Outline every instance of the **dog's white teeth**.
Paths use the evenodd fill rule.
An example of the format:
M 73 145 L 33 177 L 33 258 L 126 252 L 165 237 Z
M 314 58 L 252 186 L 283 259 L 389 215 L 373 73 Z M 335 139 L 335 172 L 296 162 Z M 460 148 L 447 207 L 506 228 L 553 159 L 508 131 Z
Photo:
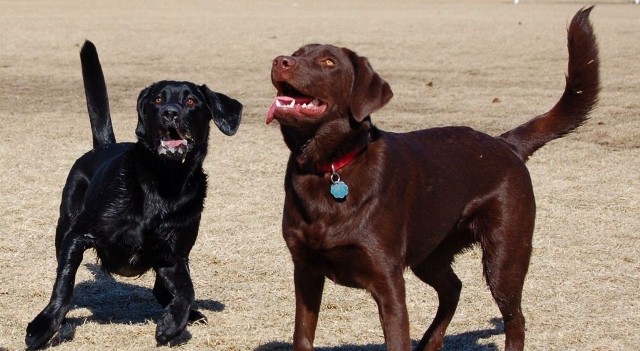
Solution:
M 318 99 L 314 99 L 310 104 L 314 106 L 319 106 L 320 103 Z
M 314 100 L 307 103 L 302 104 L 302 106 L 301 107 L 305 109 L 312 109 L 317 107 L 318 101 L 319 100 L 315 99 Z
M 290 102 L 286 103 L 284 103 L 280 100 L 276 100 L 276 107 L 283 108 L 294 108 L 295 106 L 295 100 L 291 100 Z

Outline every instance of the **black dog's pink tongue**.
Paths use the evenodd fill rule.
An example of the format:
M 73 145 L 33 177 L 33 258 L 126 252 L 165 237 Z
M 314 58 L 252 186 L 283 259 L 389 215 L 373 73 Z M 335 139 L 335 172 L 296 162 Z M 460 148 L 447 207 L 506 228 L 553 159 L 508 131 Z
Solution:
M 178 139 L 180 140 L 164 140 L 160 143 L 164 146 L 173 149 L 178 147 L 182 145 L 187 145 L 187 141 L 182 139 Z

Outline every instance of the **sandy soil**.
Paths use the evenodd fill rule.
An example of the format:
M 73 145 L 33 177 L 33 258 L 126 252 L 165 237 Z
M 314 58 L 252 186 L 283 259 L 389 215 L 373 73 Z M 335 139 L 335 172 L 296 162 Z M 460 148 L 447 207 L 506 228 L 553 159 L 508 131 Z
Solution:
M 372 117 L 381 129 L 403 131 L 445 125 L 468 125 L 495 135 L 549 109 L 560 96 L 566 64 L 566 23 L 584 3 L 577 1 L 523 1 L 517 6 L 506 0 L 450 1 L 195 1 L 40 1 L 0 1 L 0 209 L 0 350 L 21 350 L 27 323 L 48 303 L 56 266 L 53 243 L 60 193 L 68 170 L 76 158 L 92 146 L 81 79 L 78 50 L 85 37 L 97 44 L 109 87 L 116 135 L 121 142 L 134 140 L 135 100 L 140 90 L 154 81 L 169 78 L 204 83 L 245 103 L 244 122 L 236 136 L 229 138 L 213 130 L 206 165 L 211 185 L 199 237 L 191 257 L 198 307 L 209 317 L 210 324 L 191 326 L 181 337 L 179 349 L 246 350 L 267 351 L 292 349 L 293 309 L 292 265 L 280 232 L 284 167 L 288 155 L 277 126 L 264 126 L 264 117 L 274 93 L 269 77 L 271 59 L 312 41 L 346 46 L 369 58 L 374 68 L 390 83 L 396 95 L 389 105 Z M 640 7 L 627 0 L 600 2 L 591 15 L 601 47 L 602 89 L 600 103 L 591 118 L 578 132 L 544 147 L 528 162 L 537 194 L 538 216 L 533 255 L 524 295 L 528 350 L 630 350 L 640 346 L 640 113 L 640 50 Z M 56 350 L 155 350 L 155 320 L 162 312 L 152 296 L 152 273 L 136 279 L 110 278 L 99 271 L 94 253 L 87 252 L 77 278 L 74 307 L 54 343 Z M 448 331 L 445 350 L 502 350 L 504 335 L 500 315 L 482 279 L 478 250 L 460 255 L 455 268 L 465 285 L 458 311 Z M 326 284 L 316 344 L 319 350 L 384 350 L 375 303 L 365 292 Z M 432 319 L 437 305 L 434 291 L 406 273 L 412 339 L 418 340 Z

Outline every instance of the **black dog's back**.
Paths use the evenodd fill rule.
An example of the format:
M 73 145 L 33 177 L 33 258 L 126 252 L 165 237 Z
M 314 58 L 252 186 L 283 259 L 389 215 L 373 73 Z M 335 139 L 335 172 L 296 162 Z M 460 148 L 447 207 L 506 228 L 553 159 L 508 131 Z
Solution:
M 86 40 L 80 52 L 83 80 L 88 110 L 93 138 L 93 147 L 96 148 L 101 145 L 116 143 L 111 121 L 108 96 L 105 80 L 95 45 L 90 41 Z

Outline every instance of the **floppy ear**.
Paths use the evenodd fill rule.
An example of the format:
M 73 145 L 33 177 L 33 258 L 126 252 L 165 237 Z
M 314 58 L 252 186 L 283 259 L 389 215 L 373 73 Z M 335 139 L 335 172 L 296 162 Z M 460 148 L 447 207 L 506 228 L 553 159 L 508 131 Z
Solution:
M 146 105 L 148 97 L 148 93 L 151 87 L 147 87 L 141 91 L 138 97 L 137 102 L 138 123 L 136 127 L 135 134 L 141 138 L 145 138 L 145 128 L 143 118 L 144 120 L 144 106 Z
M 343 49 L 348 53 L 354 69 L 354 81 L 350 98 L 350 107 L 351 113 L 354 119 L 359 122 L 388 103 L 389 100 L 394 96 L 389 84 L 376 73 L 371 66 L 367 58 L 358 56 L 357 54 L 347 49 Z
M 239 126 L 241 120 L 243 105 L 238 101 L 223 94 L 212 91 L 205 84 L 199 87 L 207 99 L 207 102 L 211 110 L 213 121 L 220 131 L 229 136 L 235 134 Z

